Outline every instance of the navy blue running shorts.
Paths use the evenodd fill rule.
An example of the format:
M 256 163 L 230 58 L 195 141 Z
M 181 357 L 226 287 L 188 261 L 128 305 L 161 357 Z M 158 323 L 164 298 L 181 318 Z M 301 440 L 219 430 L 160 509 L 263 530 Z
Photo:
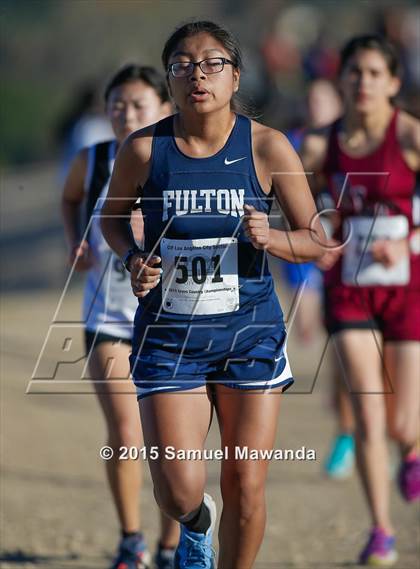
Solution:
M 185 391 L 210 384 L 220 384 L 234 389 L 251 390 L 268 390 L 281 387 L 283 392 L 294 383 L 286 351 L 286 333 L 284 329 L 277 334 L 272 335 L 258 341 L 249 348 L 241 352 L 232 352 L 221 360 L 209 361 L 204 358 L 199 361 L 167 353 L 163 350 L 144 351 L 130 356 L 131 372 L 137 391 L 137 398 L 140 399 L 158 393 Z

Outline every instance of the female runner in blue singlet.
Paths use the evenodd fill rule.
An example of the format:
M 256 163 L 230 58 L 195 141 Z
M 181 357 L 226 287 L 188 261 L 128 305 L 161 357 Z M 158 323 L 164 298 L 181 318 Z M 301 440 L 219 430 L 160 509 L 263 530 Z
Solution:
M 113 254 L 103 238 L 98 221 L 99 204 L 105 197 L 118 147 L 129 134 L 170 114 L 172 110 L 164 79 L 153 67 L 128 65 L 117 71 L 105 90 L 106 111 L 116 138 L 83 149 L 74 160 L 63 191 L 62 212 L 69 249 L 69 262 L 78 271 L 87 272 L 84 295 L 83 314 L 85 325 L 85 340 L 90 372 L 107 425 L 108 443 L 114 450 L 114 458 L 106 462 L 108 478 L 120 522 L 122 535 L 118 552 L 111 569 L 147 569 L 150 556 L 140 531 L 139 498 L 141 486 L 141 469 L 138 461 L 118 459 L 119 447 L 137 447 L 141 441 L 141 429 L 134 387 L 130 382 L 123 385 L 116 379 L 129 377 L 127 361 L 131 350 L 132 327 L 137 303 L 131 292 L 130 281 L 120 259 Z M 178 529 L 172 520 L 162 516 L 162 530 L 155 560 L 159 569 L 171 569 L 172 546 L 177 543 Z M 78 221 L 84 209 L 86 221 L 90 220 L 88 238 L 82 241 Z M 142 237 L 141 216 L 133 215 L 137 239 Z
M 146 446 L 158 453 L 149 461 L 157 503 L 167 514 L 181 522 L 181 536 L 176 555 L 176 568 L 215 567 L 211 544 L 216 512 L 212 498 L 204 493 L 206 477 L 205 460 L 171 460 L 168 448 L 203 450 L 214 406 L 220 427 L 222 448 L 229 448 L 221 467 L 222 510 L 219 532 L 219 569 L 247 569 L 252 567 L 263 538 L 266 513 L 264 493 L 269 460 L 246 461 L 235 458 L 235 448 L 271 449 L 275 438 L 281 392 L 293 382 L 286 354 L 283 316 L 266 263 L 266 253 L 289 260 L 306 261 L 322 257 L 324 233 L 316 217 L 315 208 L 300 161 L 283 134 L 259 124 L 235 112 L 235 95 L 239 88 L 241 57 L 238 45 L 226 30 L 210 22 L 194 22 L 177 29 L 166 43 L 162 56 L 170 90 L 179 113 L 128 137 L 117 158 L 101 223 L 105 238 L 130 271 L 133 290 L 140 304 L 136 317 L 131 369 L 138 395 Z M 145 251 L 137 250 L 125 218 L 140 194 L 145 226 Z M 289 232 L 269 229 L 268 215 L 274 195 L 280 201 L 292 228 Z

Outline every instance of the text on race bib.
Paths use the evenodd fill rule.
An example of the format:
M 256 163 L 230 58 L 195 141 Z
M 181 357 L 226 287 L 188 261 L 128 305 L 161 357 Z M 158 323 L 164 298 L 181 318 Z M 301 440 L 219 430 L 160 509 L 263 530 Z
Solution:
M 238 263 L 237 238 L 212 238 L 208 239 L 180 240 L 162 239 L 160 245 L 163 272 L 162 277 L 162 306 L 165 311 L 177 314 L 194 315 L 207 315 L 228 313 L 238 310 L 239 304 Z

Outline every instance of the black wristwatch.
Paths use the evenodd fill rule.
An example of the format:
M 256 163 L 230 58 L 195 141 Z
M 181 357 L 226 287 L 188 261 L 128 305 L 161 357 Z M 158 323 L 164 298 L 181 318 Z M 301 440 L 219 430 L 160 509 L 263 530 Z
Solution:
M 129 249 L 125 255 L 121 260 L 124 266 L 128 272 L 130 272 L 129 263 L 133 255 L 138 253 L 141 251 L 138 247 L 134 247 Z

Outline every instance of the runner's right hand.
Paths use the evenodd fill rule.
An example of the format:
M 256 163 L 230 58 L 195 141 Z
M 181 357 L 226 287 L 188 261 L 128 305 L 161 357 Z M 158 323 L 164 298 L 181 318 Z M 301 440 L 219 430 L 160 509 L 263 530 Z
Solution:
M 93 265 L 90 247 L 88 242 L 85 240 L 77 244 L 76 244 L 71 248 L 69 256 L 69 265 L 74 267 L 77 272 L 81 272 L 89 270 Z
M 143 298 L 154 288 L 159 284 L 162 272 L 161 268 L 154 266 L 161 263 L 161 258 L 155 255 L 150 256 L 144 253 L 136 253 L 130 260 L 130 264 L 131 284 L 134 295 L 139 298 Z

